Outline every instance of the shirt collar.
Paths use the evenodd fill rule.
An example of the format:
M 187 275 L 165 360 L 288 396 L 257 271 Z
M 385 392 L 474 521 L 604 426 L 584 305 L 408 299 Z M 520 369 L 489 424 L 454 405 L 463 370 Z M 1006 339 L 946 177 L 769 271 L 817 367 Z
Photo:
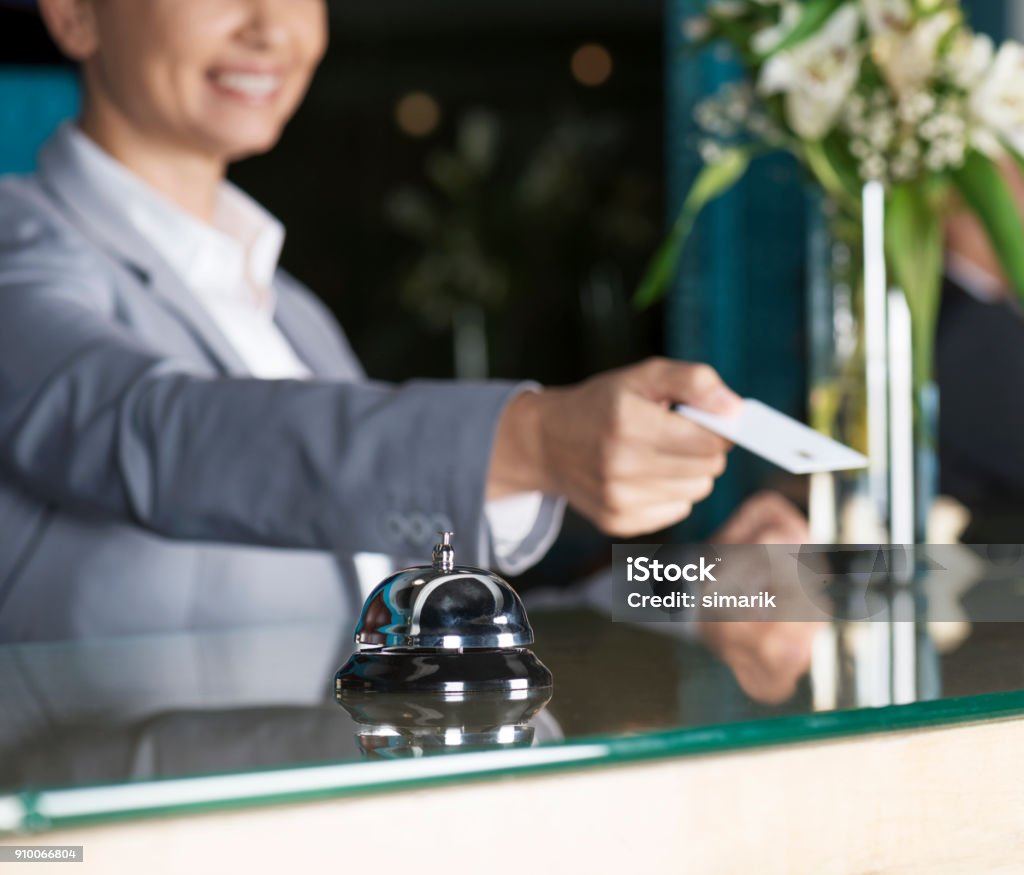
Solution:
M 273 309 L 273 281 L 284 239 L 284 230 L 281 223 L 237 187 L 228 182 L 222 183 L 217 194 L 214 223 L 206 224 L 186 212 L 160 194 L 103 150 L 76 127 L 68 125 L 68 142 L 81 164 L 112 197 L 111 202 L 124 211 L 124 217 L 160 255 L 194 293 L 202 297 L 229 299 Z

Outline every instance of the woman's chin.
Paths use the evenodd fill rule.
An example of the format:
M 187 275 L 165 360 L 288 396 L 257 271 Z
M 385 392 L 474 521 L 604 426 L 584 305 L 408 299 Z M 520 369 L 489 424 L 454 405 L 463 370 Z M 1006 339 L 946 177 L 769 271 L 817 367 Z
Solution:
M 219 136 L 211 136 L 207 138 L 211 152 L 215 152 L 220 159 L 230 163 L 270 151 L 279 141 L 281 130 L 279 126 L 271 130 L 267 129 L 261 130 L 221 132 Z

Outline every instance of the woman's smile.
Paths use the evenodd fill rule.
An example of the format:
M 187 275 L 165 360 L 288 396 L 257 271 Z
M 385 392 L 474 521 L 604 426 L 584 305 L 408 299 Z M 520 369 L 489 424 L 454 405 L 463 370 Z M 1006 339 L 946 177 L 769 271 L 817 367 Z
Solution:
M 274 102 L 282 93 L 285 77 L 280 69 L 235 66 L 217 68 L 210 71 L 207 78 L 215 91 L 222 96 L 248 104 L 259 106 Z
M 327 0 L 45 0 L 40 7 L 65 53 L 81 62 L 86 98 L 80 128 L 117 159 L 191 211 L 205 215 L 226 163 L 271 149 L 301 101 L 327 45 Z M 178 176 L 195 173 L 204 164 L 202 193 L 196 192 L 194 179 L 166 179 L 174 166 Z M 172 151 L 180 160 L 167 160 Z

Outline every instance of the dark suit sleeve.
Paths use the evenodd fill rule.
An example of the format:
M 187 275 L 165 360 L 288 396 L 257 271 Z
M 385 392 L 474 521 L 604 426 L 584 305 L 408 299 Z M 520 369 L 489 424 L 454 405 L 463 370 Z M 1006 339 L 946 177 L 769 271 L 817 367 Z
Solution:
M 983 303 L 947 279 L 944 289 L 936 352 L 936 377 L 940 391 L 939 445 L 942 489 L 975 510 L 1021 506 L 1024 490 L 1024 409 L 1017 399 L 1024 382 L 1024 320 L 1016 309 L 1005 302 Z
M 417 556 L 424 546 L 392 524 L 396 514 L 422 514 L 425 519 L 446 518 L 463 537 L 459 542 L 467 561 L 486 560 L 486 538 L 481 536 L 485 485 L 495 426 L 505 404 L 520 387 L 498 383 L 413 382 L 404 384 L 268 381 L 210 376 L 189 362 L 159 355 L 117 321 L 109 274 L 97 261 L 101 256 L 66 233 L 35 220 L 0 222 L 0 474 L 54 505 L 126 519 L 166 537 Z

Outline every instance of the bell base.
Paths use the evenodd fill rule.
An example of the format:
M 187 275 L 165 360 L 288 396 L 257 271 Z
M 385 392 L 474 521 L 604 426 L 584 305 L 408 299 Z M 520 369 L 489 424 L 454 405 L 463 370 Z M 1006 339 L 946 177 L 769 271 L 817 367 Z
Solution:
M 551 700 L 552 687 L 536 687 L 523 691 L 478 691 L 467 693 L 391 692 L 371 692 L 349 689 L 337 692 L 336 700 L 362 728 L 360 732 L 370 732 L 379 726 L 410 736 L 444 735 L 446 731 L 457 730 L 461 733 L 485 733 L 501 727 L 525 726 Z
M 388 650 L 355 652 L 337 673 L 335 679 L 336 696 L 343 699 L 346 694 L 381 693 L 410 693 L 457 694 L 479 692 L 505 692 L 550 689 L 553 683 L 552 674 L 530 650 L 523 648 L 468 650 L 457 652 L 426 650 Z

